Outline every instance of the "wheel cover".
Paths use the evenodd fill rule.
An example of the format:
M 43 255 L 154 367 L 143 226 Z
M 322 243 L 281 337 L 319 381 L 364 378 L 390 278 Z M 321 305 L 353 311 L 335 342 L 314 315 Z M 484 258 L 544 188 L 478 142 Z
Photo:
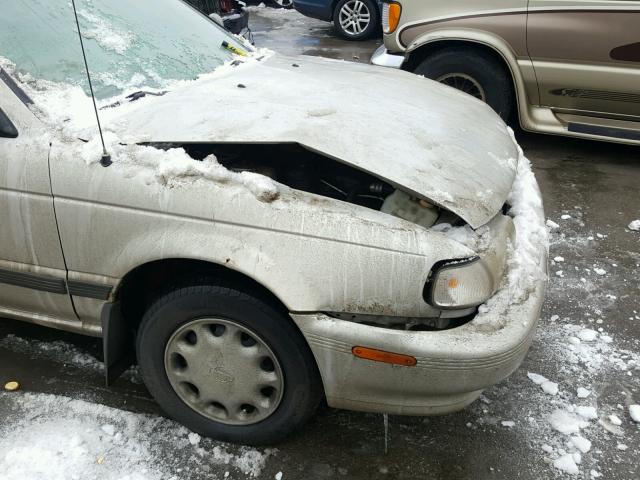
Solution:
M 457 89 L 474 97 L 486 102 L 486 94 L 479 82 L 469 75 L 462 73 L 449 73 L 437 78 L 436 81 Z
M 361 35 L 367 28 L 371 21 L 371 13 L 367 5 L 362 0 L 350 0 L 341 7 L 338 17 L 340 25 L 344 32 L 352 36 Z
M 293 4 L 293 0 L 275 0 L 275 3 L 283 7 L 288 7 L 292 5 Z
M 274 413 L 281 401 L 284 389 L 284 378 L 281 367 L 273 351 L 255 332 L 232 320 L 212 318 L 202 318 L 187 323 L 176 330 L 167 343 L 164 361 L 166 374 L 172 387 L 181 400 L 198 413 L 212 420 L 231 425 L 249 425 L 262 421 Z

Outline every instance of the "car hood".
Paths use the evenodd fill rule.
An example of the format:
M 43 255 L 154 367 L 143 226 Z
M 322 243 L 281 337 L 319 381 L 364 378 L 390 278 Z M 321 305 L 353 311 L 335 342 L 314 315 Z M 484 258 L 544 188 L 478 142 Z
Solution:
M 309 57 L 287 57 L 273 54 L 227 65 L 194 81 L 178 84 L 162 97 L 145 98 L 103 112 L 107 129 L 116 132 L 125 142 L 215 143 L 297 143 L 341 162 L 370 173 L 411 194 L 429 201 L 455 213 L 475 228 L 487 223 L 502 207 L 514 181 L 518 155 L 517 148 L 502 120 L 485 104 L 455 90 L 409 73 L 349 62 Z

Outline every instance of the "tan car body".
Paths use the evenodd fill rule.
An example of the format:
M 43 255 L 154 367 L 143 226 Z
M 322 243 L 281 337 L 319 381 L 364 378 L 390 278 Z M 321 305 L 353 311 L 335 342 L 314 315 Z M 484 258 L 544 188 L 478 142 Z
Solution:
M 376 64 L 395 66 L 411 71 L 415 65 L 436 51 L 455 45 L 480 45 L 497 56 L 509 69 L 516 94 L 520 124 L 526 130 L 640 145 L 640 0 L 596 1 L 536 0 L 451 0 L 447 1 L 399 0 L 402 10 L 399 23 L 395 31 L 384 37 L 386 51 L 379 50 L 371 61 Z M 395 61 L 392 54 L 402 55 L 403 60 Z
M 7 84 L 0 79 L 0 104 L 19 132 L 18 138 L 0 138 L 0 315 L 91 335 L 109 337 L 103 326 L 134 283 L 150 291 L 171 281 L 162 268 L 177 261 L 243 276 L 244 281 L 260 285 L 286 309 L 310 346 L 318 366 L 328 403 L 335 407 L 404 414 L 438 414 L 460 409 L 478 397 L 482 389 L 508 376 L 520 365 L 534 336 L 545 289 L 544 278 L 528 279 L 530 295 L 509 304 L 510 289 L 499 288 L 507 277 L 506 251 L 518 229 L 501 208 L 513 187 L 519 150 L 502 122 L 485 104 L 436 83 L 425 89 L 421 78 L 410 74 L 343 62 L 306 58 L 274 57 L 251 62 L 154 100 L 130 105 L 124 118 L 105 119 L 103 125 L 133 145 L 144 141 L 280 143 L 299 143 L 359 169 L 372 172 L 465 218 L 468 224 L 490 231 L 491 247 L 479 252 L 439 232 L 385 213 L 279 185 L 279 197 L 264 202 L 242 185 L 202 178 L 169 187 L 149 176 L 149 166 L 115 162 L 106 169 L 96 162 L 88 164 L 77 152 L 84 144 L 76 138 L 66 138 L 44 124 Z M 444 260 L 477 256 L 491 276 L 494 290 L 507 307 L 489 310 L 481 320 L 498 326 L 485 328 L 477 317 L 460 327 L 437 332 L 393 330 L 339 318 L 331 312 L 357 317 L 434 318 L 468 315 L 475 309 L 440 310 L 425 302 L 423 289 L 435 264 Z M 358 359 L 351 351 L 357 345 L 415 356 L 416 369 Z M 341 134 L 356 115 L 370 117 L 368 134 L 361 139 Z M 190 119 L 195 101 L 206 102 L 209 124 Z M 538 224 L 544 229 L 542 205 L 537 186 L 532 194 Z M 542 269 L 546 264 L 546 244 L 536 245 L 535 262 Z M 464 122 L 467 114 L 482 119 L 482 128 L 469 131 Z M 330 84 L 339 85 L 332 99 L 312 94 Z M 238 114 L 232 128 L 211 129 L 209 125 L 223 125 L 234 108 Z M 382 101 L 391 87 L 400 84 L 405 94 Z M 433 120 L 425 128 L 423 111 L 429 107 Z M 272 129 L 254 128 L 270 116 Z M 280 89 L 259 87 L 265 77 Z M 163 121 L 171 116 L 184 120 L 179 124 Z M 200 89 L 219 92 L 216 96 L 202 95 Z M 382 100 L 375 103 L 368 97 L 372 91 Z M 386 132 L 395 132 L 394 141 L 389 143 Z M 237 89 L 238 81 L 251 88 Z

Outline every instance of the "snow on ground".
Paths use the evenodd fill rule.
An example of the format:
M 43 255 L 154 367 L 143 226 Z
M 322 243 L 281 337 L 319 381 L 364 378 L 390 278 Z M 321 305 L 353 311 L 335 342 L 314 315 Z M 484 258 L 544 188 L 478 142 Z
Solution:
M 228 472 L 240 474 L 242 478 L 259 476 L 267 459 L 274 451 L 230 446 L 204 439 L 172 421 L 156 416 L 128 412 L 63 396 L 15 392 L 17 393 L 0 393 L 0 402 L 8 406 L 11 413 L 0 425 L 0 478 L 5 480 L 177 480 L 185 474 L 202 470 L 201 478 L 217 478 L 207 474 L 210 464 L 219 465 Z
M 639 431 L 636 421 L 640 421 L 640 407 L 629 389 L 612 379 L 628 378 L 629 385 L 636 385 L 640 369 L 640 342 L 633 337 L 620 335 L 619 324 L 640 320 L 637 310 L 619 312 L 616 306 L 620 289 L 615 282 L 625 282 L 628 275 L 610 258 L 600 258 L 596 253 L 599 242 L 607 241 L 607 232 L 591 232 L 586 228 L 585 215 L 581 208 L 576 207 L 548 219 L 546 224 L 551 236 L 551 266 L 562 264 L 563 276 L 552 275 L 547 294 L 548 302 L 533 345 L 525 364 L 529 371 L 521 369 L 507 382 L 485 391 L 482 402 L 471 406 L 478 418 L 472 424 L 478 426 L 504 425 L 504 421 L 514 422 L 513 432 L 531 444 L 531 452 L 523 452 L 532 470 L 541 478 L 632 478 L 616 475 L 605 467 L 627 463 L 634 465 L 640 446 L 637 441 Z M 555 302 L 563 302 L 562 315 L 555 314 L 554 307 Z M 619 322 L 615 334 L 606 327 L 609 321 Z M 611 384 L 621 385 L 611 392 Z M 531 370 L 531 365 L 536 365 L 539 369 Z

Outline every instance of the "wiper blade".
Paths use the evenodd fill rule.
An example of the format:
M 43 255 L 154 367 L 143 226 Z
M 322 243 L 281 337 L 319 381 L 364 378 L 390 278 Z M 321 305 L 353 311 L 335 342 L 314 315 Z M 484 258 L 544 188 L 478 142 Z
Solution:
M 129 102 L 135 101 L 148 95 L 155 96 L 161 96 L 167 93 L 167 91 L 154 92 L 146 91 L 138 91 L 130 94 L 125 97 Z M 123 102 L 119 100 L 111 104 L 107 105 L 100 108 L 100 110 L 111 108 L 121 105 Z

